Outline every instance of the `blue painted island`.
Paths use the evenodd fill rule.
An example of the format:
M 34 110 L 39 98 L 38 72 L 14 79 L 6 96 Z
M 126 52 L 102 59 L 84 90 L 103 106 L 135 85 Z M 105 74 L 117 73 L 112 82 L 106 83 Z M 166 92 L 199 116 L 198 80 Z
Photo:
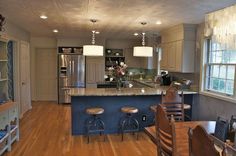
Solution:
M 74 88 L 70 89 L 71 103 L 72 130 L 72 135 L 82 135 L 86 134 L 85 122 L 90 116 L 86 113 L 86 109 L 92 107 L 101 107 L 106 111 L 99 117 L 104 121 L 105 125 L 105 134 L 118 133 L 120 119 L 126 115 L 120 111 L 123 106 L 133 106 L 139 109 L 139 112 L 134 116 L 139 122 L 140 126 L 140 130 L 147 126 L 152 125 L 154 117 L 154 113 L 150 110 L 150 106 L 159 103 L 161 99 L 161 92 L 166 90 L 168 87 L 159 87 L 157 88 L 124 88 L 119 90 L 112 88 Z M 193 101 L 193 96 L 198 92 L 188 91 L 184 91 L 184 99 L 185 103 L 192 105 Z M 142 120 L 144 116 L 146 120 Z

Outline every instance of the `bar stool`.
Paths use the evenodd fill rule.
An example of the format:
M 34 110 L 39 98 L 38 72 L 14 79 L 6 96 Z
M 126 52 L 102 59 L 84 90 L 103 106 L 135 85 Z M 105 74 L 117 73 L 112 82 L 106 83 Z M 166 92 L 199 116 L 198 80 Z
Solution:
M 126 117 L 122 120 L 121 121 L 120 127 L 121 125 L 122 140 L 123 142 L 123 136 L 125 132 L 137 132 L 139 131 L 139 123 L 136 118 L 135 118 L 131 115 L 134 114 L 138 113 L 138 109 L 134 107 L 130 107 L 126 106 L 121 108 L 121 112 L 125 113 L 126 115 Z M 137 140 L 138 138 L 138 133 L 137 134 Z
M 103 108 L 93 107 L 92 108 L 88 108 L 86 109 L 86 113 L 91 116 L 86 122 L 87 138 L 87 143 L 89 143 L 89 134 L 96 133 L 100 133 L 100 136 L 103 132 L 104 136 L 104 142 L 105 140 L 105 136 L 104 132 L 105 130 L 105 126 L 104 122 L 100 119 L 101 118 L 97 116 L 100 115 L 104 113 L 104 109 Z

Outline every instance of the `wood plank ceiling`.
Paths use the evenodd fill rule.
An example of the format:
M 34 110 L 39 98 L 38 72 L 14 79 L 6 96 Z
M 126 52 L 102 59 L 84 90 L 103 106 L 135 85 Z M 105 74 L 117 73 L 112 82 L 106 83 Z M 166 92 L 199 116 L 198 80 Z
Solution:
M 102 33 L 99 35 L 107 38 L 132 38 L 134 32 L 138 31 L 139 32 L 145 29 L 150 34 L 157 34 L 161 29 L 182 23 L 191 23 L 196 24 L 204 21 L 204 14 L 229 6 L 236 3 L 236 0 L 0 0 L 0 13 L 7 17 L 7 19 L 30 32 L 34 36 L 55 36 L 51 29 L 58 29 L 59 31 L 56 37 L 87 37 L 90 33 L 91 28 L 92 30 L 92 25 L 89 21 L 91 18 L 100 20 L 95 27 Z M 43 14 L 47 15 L 49 19 L 43 20 L 38 17 Z M 141 21 L 145 21 L 149 24 L 144 28 L 140 24 Z M 163 25 L 158 25 L 154 24 L 159 20 L 162 21 Z

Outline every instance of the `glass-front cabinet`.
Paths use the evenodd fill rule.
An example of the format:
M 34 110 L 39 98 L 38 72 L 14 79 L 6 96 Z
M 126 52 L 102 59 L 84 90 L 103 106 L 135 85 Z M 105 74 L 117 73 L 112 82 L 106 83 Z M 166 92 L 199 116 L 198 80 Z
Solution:
M 6 39 L 0 38 L 0 103 L 2 103 L 8 100 L 8 65 L 7 48 L 7 43 L 8 43 Z

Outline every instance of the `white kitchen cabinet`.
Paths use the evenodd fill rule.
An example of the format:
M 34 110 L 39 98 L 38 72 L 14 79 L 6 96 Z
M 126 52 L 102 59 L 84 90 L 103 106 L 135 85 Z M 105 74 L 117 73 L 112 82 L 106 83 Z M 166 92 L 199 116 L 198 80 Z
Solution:
M 164 69 L 170 71 L 175 71 L 176 65 L 176 43 L 174 42 L 169 42 L 171 43 L 167 43 L 163 44 L 162 49 L 161 67 L 161 69 Z
M 168 69 L 171 71 L 175 71 L 176 63 L 176 43 L 174 42 L 172 42 L 168 44 L 168 52 L 167 57 L 168 55 L 168 62 L 167 60 L 168 64 Z
M 96 88 L 97 84 L 97 82 L 101 82 L 104 81 L 105 69 L 105 61 L 103 57 L 99 57 L 95 58 L 93 57 L 91 58 L 87 57 L 86 60 L 86 88 Z
M 166 30 L 161 33 L 163 39 L 162 42 L 162 50 L 161 69 L 166 70 L 173 72 L 192 73 L 194 72 L 194 59 L 195 45 L 196 29 L 195 25 L 183 24 L 182 24 L 172 28 Z
M 167 43 L 163 43 L 161 46 L 162 49 L 161 58 L 160 68 L 163 69 L 168 69 L 168 44 Z

